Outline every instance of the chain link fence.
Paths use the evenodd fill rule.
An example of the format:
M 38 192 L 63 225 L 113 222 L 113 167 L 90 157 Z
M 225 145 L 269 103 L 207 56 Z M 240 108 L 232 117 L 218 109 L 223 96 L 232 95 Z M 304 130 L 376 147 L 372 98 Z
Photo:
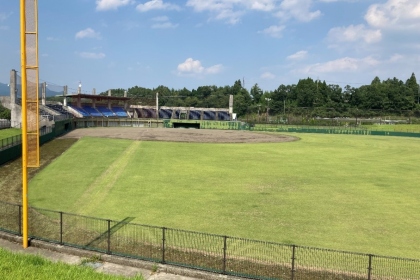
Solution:
M 130 223 L 133 218 L 129 217 L 121 221 L 116 221 L 30 207 L 29 214 L 29 233 L 31 238 L 104 253 L 174 265 L 229 275 L 257 279 L 283 279 L 300 280 L 327 279 L 336 280 L 413 279 L 420 279 L 420 260 L 389 257 L 301 246 L 260 241 L 160 227 Z M 21 234 L 21 206 L 0 201 L 0 230 L 15 234 Z

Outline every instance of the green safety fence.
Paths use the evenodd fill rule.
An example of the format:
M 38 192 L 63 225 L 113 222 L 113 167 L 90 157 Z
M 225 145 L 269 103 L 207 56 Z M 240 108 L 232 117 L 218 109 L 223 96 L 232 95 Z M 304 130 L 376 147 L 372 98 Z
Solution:
M 228 275 L 259 279 L 297 280 L 328 279 L 356 280 L 391 279 L 420 279 L 420 260 L 404 258 L 399 258 L 287 244 L 262 241 L 161 227 L 131 223 L 129 218 L 119 221 L 98 218 L 31 207 L 29 207 L 29 234 L 31 238 L 68 246 L 114 255 L 174 265 Z M 0 231 L 21 235 L 21 206 L 0 201 Z

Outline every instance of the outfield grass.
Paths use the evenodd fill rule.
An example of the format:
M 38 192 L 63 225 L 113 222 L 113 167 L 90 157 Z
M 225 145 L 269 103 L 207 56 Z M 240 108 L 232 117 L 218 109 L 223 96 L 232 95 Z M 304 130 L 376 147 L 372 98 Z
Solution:
M 11 128 L 7 129 L 1 129 L 0 132 L 0 140 L 3 139 L 11 137 L 16 135 L 20 135 L 21 133 L 21 129 Z
M 0 279 L 7 280 L 11 280 L 46 279 L 58 279 L 62 280 L 67 279 L 71 280 L 76 279 L 81 279 L 94 280 L 99 279 L 105 280 L 141 279 L 145 279 L 141 276 L 132 278 L 128 278 L 120 276 L 109 275 L 96 272 L 91 268 L 60 263 L 54 263 L 39 256 L 27 255 L 12 253 L 0 248 Z
M 296 142 L 260 144 L 210 144 L 188 143 L 144 142 L 127 140 L 88 138 L 81 139 L 60 157 L 43 170 L 30 182 L 29 195 L 31 205 L 39 207 L 119 220 L 129 217 L 136 217 L 133 222 L 285 243 L 413 258 L 420 258 L 420 249 L 418 241 L 420 204 L 420 189 L 416 186 L 420 180 L 418 169 L 420 165 L 420 139 L 399 137 L 307 134 L 291 134 L 302 139 Z

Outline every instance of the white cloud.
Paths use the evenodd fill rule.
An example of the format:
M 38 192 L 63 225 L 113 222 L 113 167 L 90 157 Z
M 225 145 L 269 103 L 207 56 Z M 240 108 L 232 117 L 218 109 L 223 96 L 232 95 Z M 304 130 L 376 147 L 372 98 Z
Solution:
M 173 24 L 169 19 L 167 16 L 159 16 L 161 17 L 156 17 L 151 20 L 157 22 L 151 26 L 151 28 L 158 29 L 163 29 L 174 28 L 178 27 L 178 24 Z
M 165 2 L 162 1 L 164 0 L 151 0 L 143 4 L 138 4 L 136 8 L 138 11 L 142 12 L 146 12 L 152 10 L 180 10 L 180 8 L 178 5 L 172 4 Z
M 278 0 L 209 0 L 205 1 L 201 0 L 187 0 L 186 6 L 193 8 L 197 12 L 208 12 L 211 14 L 210 19 L 220 20 L 224 20 L 230 24 L 234 24 L 238 23 L 243 15 L 249 10 L 253 10 L 266 12 L 270 12 L 275 10 L 277 5 Z
M 264 11 L 268 12 L 274 10 L 276 6 L 276 2 L 278 1 L 272 0 L 251 0 L 253 1 L 248 1 L 250 2 L 249 5 L 251 9 L 256 10 Z
M 420 18 L 420 1 L 416 0 L 389 0 L 382 4 L 374 4 L 370 6 L 365 16 L 365 19 L 368 23 L 370 25 L 377 28 L 403 30 L 401 29 L 419 30 Z
M 151 28 L 156 29 L 163 29 L 174 28 L 178 27 L 178 24 L 174 24 L 170 22 L 163 22 L 161 23 L 156 23 L 151 26 Z
M 402 60 L 403 58 L 404 60 L 404 56 L 399 54 L 395 54 L 391 56 L 389 60 L 389 62 L 397 62 Z
M 87 28 L 85 29 L 80 31 L 76 33 L 75 37 L 76 39 L 89 38 L 93 38 L 100 39 L 101 37 L 99 32 L 95 32 L 92 28 Z
M 258 31 L 258 33 L 260 33 L 268 35 L 275 38 L 281 38 L 282 36 L 282 32 L 285 28 L 285 26 L 281 25 L 273 25 L 261 31 Z
M 96 0 L 96 10 L 100 11 L 111 10 L 115 10 L 122 6 L 124 6 L 135 3 L 133 0 Z
M 86 52 L 85 52 L 78 53 L 79 56 L 83 58 L 92 59 L 101 59 L 105 58 L 106 55 L 103 53 Z
M 299 51 L 295 53 L 286 57 L 288 58 L 286 59 L 291 60 L 301 60 L 305 58 L 306 58 L 308 52 L 306 51 Z
M 280 11 L 276 15 L 284 21 L 293 18 L 299 21 L 304 22 L 308 22 L 313 20 L 321 16 L 321 12 L 319 10 L 311 11 L 311 7 L 314 0 L 284 0 L 280 5 Z
M 368 29 L 362 24 L 357 25 L 351 25 L 347 27 L 336 27 L 329 30 L 328 36 L 329 40 L 335 43 L 344 42 L 356 42 L 363 41 L 368 44 L 379 42 L 382 38 L 382 34 L 381 30 Z
M 192 7 L 197 12 L 203 12 L 208 11 L 211 15 L 210 19 L 222 20 L 226 20 L 227 23 L 234 24 L 240 21 L 241 17 L 250 11 L 256 11 L 272 13 L 284 21 L 286 21 L 293 18 L 303 22 L 308 22 L 321 16 L 321 12 L 318 10 L 312 11 L 311 8 L 314 0 L 209 0 L 205 1 L 201 0 L 188 0 L 185 6 Z
M 270 80 L 275 79 L 276 76 L 270 72 L 266 72 L 262 73 L 260 77 L 261 79 Z
M 215 74 L 219 73 L 223 70 L 223 66 L 222 64 L 218 64 L 207 68 L 206 70 L 205 68 L 205 72 L 208 74 Z
M 178 74 L 182 75 L 183 74 L 191 75 L 202 74 L 215 74 L 220 73 L 223 69 L 223 65 L 219 64 L 206 68 L 202 66 L 201 62 L 198 60 L 194 60 L 191 58 L 189 58 L 185 60 L 185 62 L 179 64 L 177 68 L 178 72 Z
M 203 72 L 205 68 L 202 66 L 200 61 L 198 60 L 194 60 L 191 58 L 187 58 L 186 61 L 180 64 L 179 64 L 177 68 L 179 72 L 184 73 L 201 73 Z
M 376 66 L 382 62 L 377 60 L 370 56 L 361 59 L 346 57 L 330 61 L 323 63 L 319 63 L 307 66 L 302 72 L 307 73 L 314 73 L 312 74 L 321 73 L 325 73 L 348 72 L 353 72 L 358 71 L 362 69 L 366 69 L 368 67 Z

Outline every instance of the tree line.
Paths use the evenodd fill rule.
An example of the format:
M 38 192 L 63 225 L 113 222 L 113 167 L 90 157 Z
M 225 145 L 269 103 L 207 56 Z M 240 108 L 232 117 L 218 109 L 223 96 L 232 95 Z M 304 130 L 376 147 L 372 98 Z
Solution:
M 127 96 L 132 98 L 132 104 L 155 106 L 156 93 L 159 92 L 159 106 L 201 107 L 208 108 L 227 108 L 229 103 L 229 95 L 234 95 L 234 111 L 240 117 L 269 113 L 270 116 L 279 115 L 306 114 L 312 117 L 362 117 L 377 116 L 385 114 L 420 117 L 420 107 L 419 102 L 420 94 L 419 85 L 414 73 L 405 82 L 396 78 L 381 81 L 379 77 L 375 77 L 369 85 L 363 85 L 359 87 L 346 86 L 342 89 L 339 85 L 328 84 L 324 81 L 315 80 L 308 78 L 299 80 L 297 84 L 287 85 L 281 84 L 276 90 L 264 91 L 256 84 L 249 90 L 243 87 L 241 80 L 236 80 L 232 86 L 201 86 L 196 89 L 190 90 L 185 88 L 181 89 L 171 89 L 162 85 L 155 88 L 146 88 L 135 86 L 127 90 Z M 125 89 L 112 89 L 112 96 L 123 96 Z M 108 94 L 104 91 L 103 96 Z

